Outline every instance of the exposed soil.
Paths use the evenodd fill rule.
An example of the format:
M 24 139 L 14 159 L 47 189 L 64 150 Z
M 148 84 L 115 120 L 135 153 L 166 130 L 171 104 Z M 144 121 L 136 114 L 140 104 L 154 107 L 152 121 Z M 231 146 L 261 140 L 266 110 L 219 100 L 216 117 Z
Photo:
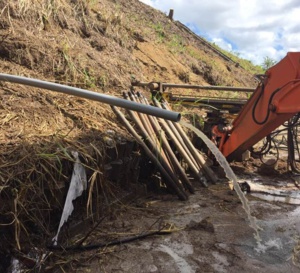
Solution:
M 0 272 L 4 272 L 15 256 L 27 266 L 23 271 L 28 271 L 43 254 L 47 254 L 39 269 L 34 272 L 276 272 L 297 272 L 299 264 L 299 220 L 297 206 L 289 204 L 263 201 L 248 195 L 254 215 L 264 229 L 261 234 L 266 251 L 259 252 L 239 200 L 225 179 L 218 184 L 203 188 L 195 180 L 196 194 L 190 195 L 188 201 L 182 202 L 168 192 L 157 191 L 156 187 L 146 190 L 146 186 L 153 177 L 152 165 L 107 105 L 71 96 L 0 81 L 0 261 Z M 256 87 L 253 74 L 218 54 L 195 35 L 162 13 L 147 6 L 136 0 L 72 1 L 67 0 L 47 1 L 5 1 L 0 1 L 0 72 L 45 80 L 121 97 L 122 92 L 130 89 L 132 81 L 153 81 L 205 85 L 218 85 L 242 87 Z M 87 251 L 51 251 L 47 248 L 56 232 L 73 169 L 74 161 L 71 151 L 77 151 L 85 167 L 90 187 L 81 199 L 75 202 L 75 212 L 62 232 L 61 241 L 64 246 L 77 244 L 84 238 L 84 245 L 100 242 L 105 243 L 113 240 L 163 228 L 158 234 L 130 243 Z M 233 163 L 234 170 L 243 181 L 249 179 L 253 182 L 259 176 L 255 173 L 261 162 L 250 160 L 242 164 Z M 262 177 L 262 182 L 275 187 L 280 179 L 292 189 L 294 185 L 286 173 L 285 165 L 280 165 L 277 173 Z M 186 108 L 176 105 L 177 109 L 187 118 L 203 114 L 202 109 Z M 130 154 L 130 164 L 118 169 L 117 160 Z M 216 96 L 247 96 L 244 94 L 211 92 Z M 187 90 L 176 90 L 182 94 L 187 94 Z M 107 170 L 113 161 L 115 168 Z M 98 228 L 88 231 L 99 222 Z M 220 176 L 223 172 L 216 169 Z
M 227 182 L 223 181 L 206 189 L 198 186 L 195 194 L 190 196 L 189 201 L 181 202 L 168 195 L 150 195 L 146 198 L 139 198 L 118 208 L 112 219 L 103 222 L 91 235 L 87 240 L 87 244 L 98 242 L 104 243 L 118 238 L 125 238 L 150 232 L 162 228 L 163 232 L 158 235 L 153 235 L 128 243 L 83 253 L 73 255 L 74 263 L 72 269 L 78 272 L 151 272 L 247 272 L 299 272 L 299 233 L 300 229 L 299 220 L 299 207 L 285 202 L 269 202 L 246 194 L 251 206 L 252 215 L 256 217 L 261 228 L 260 235 L 262 240 L 259 245 L 253 235 L 253 231 L 248 225 L 246 215 L 236 194 L 230 188 Z M 245 167 L 240 164 L 236 164 L 235 171 L 241 182 L 247 180 L 270 187 L 281 189 L 288 186 L 290 190 L 297 190 L 293 181 L 285 175 L 279 176 L 260 176 L 255 172 L 241 172 Z

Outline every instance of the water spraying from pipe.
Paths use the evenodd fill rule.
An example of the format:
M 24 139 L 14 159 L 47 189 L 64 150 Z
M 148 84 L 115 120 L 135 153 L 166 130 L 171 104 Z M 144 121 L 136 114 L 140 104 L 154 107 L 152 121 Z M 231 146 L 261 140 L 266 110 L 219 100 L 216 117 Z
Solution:
M 238 196 L 242 203 L 243 208 L 245 211 L 247 215 L 247 217 L 249 221 L 249 226 L 254 229 L 255 233 L 254 232 L 254 236 L 259 246 L 261 239 L 259 233 L 260 227 L 256 224 L 257 219 L 251 215 L 251 211 L 250 208 L 249 203 L 241 189 L 237 181 L 237 178 L 234 173 L 229 164 L 224 156 L 215 145 L 214 143 L 207 138 L 207 136 L 193 126 L 183 121 L 179 123 L 190 129 L 196 133 L 205 143 L 214 155 L 219 164 L 222 166 L 225 172 L 228 179 L 232 181 L 233 185 L 234 188 Z

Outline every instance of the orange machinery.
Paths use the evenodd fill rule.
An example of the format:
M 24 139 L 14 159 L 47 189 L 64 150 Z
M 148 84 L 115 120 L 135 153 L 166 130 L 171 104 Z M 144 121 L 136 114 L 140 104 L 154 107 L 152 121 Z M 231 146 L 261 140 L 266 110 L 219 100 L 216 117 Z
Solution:
M 271 68 L 263 75 L 258 75 L 260 82 L 258 86 L 233 122 L 231 129 L 223 130 L 219 125 L 213 128 L 214 131 L 218 130 L 217 134 L 220 138 L 219 145 L 220 150 L 228 160 L 235 159 L 262 139 L 270 134 L 274 130 L 292 118 L 300 112 L 300 52 L 289 52 L 281 61 Z

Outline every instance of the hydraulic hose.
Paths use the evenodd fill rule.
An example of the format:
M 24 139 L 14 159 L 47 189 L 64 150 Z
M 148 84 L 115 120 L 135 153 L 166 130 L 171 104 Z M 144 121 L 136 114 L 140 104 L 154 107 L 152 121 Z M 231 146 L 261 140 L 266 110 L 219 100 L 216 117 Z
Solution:
M 135 102 L 95 92 L 87 90 L 55 83 L 25 77 L 6 74 L 0 73 L 0 81 L 3 81 L 26 85 L 49 90 L 76 96 L 104 103 L 139 112 L 146 114 L 155 116 L 160 118 L 177 122 L 179 121 L 181 117 L 180 113 L 162 109 L 156 107 Z

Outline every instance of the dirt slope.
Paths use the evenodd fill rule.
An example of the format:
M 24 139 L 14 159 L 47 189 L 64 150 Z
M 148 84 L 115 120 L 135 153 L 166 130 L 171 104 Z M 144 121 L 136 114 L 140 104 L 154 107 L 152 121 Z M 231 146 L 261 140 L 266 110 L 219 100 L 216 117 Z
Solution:
M 52 1 L 4 0 L 0 2 L 0 72 L 51 81 L 120 97 L 122 92 L 129 89 L 132 80 L 237 86 L 256 86 L 252 74 L 219 56 L 196 37 L 175 22 L 168 19 L 166 15 L 136 0 L 109 1 L 57 0 Z M 36 186 L 43 188 L 58 188 L 69 180 L 72 170 L 70 151 L 75 150 L 80 152 L 88 167 L 88 178 L 103 184 L 103 165 L 102 159 L 107 147 L 131 138 L 113 114 L 109 106 L 79 98 L 4 82 L 0 82 L 0 183 L 1 221 L 11 227 L 9 238 L 14 238 L 13 247 L 19 244 L 19 235 L 28 231 L 40 230 L 44 223 L 38 223 L 37 219 L 44 221 L 44 214 L 36 211 L 36 204 L 42 202 L 42 208 L 52 217 L 49 211 L 53 208 L 46 197 L 36 190 Z M 30 214 L 35 216 L 36 226 L 31 226 Z M 7 255 L 6 250 L 0 249 L 3 256 Z M 52 191 L 51 196 L 56 196 Z
M 130 86 L 132 79 L 143 81 L 159 81 L 177 83 L 206 84 L 237 86 L 255 86 L 252 74 L 222 58 L 175 22 L 168 19 L 166 15 L 137 1 L 103 1 L 99 2 L 89 1 L 41 1 L 32 3 L 32 1 L 6 1 L 1 1 L 0 34 L 0 72 L 47 80 L 118 96 Z M 119 134 L 125 134 L 117 123 L 108 106 L 64 95 L 1 82 L 1 131 L 0 144 L 2 149 L 10 151 L 8 143 L 16 144 L 25 141 L 31 144 L 49 138 L 66 136 L 71 139 L 80 138 L 83 142 L 88 130 L 95 130 L 101 134 L 105 129 L 118 127 Z

